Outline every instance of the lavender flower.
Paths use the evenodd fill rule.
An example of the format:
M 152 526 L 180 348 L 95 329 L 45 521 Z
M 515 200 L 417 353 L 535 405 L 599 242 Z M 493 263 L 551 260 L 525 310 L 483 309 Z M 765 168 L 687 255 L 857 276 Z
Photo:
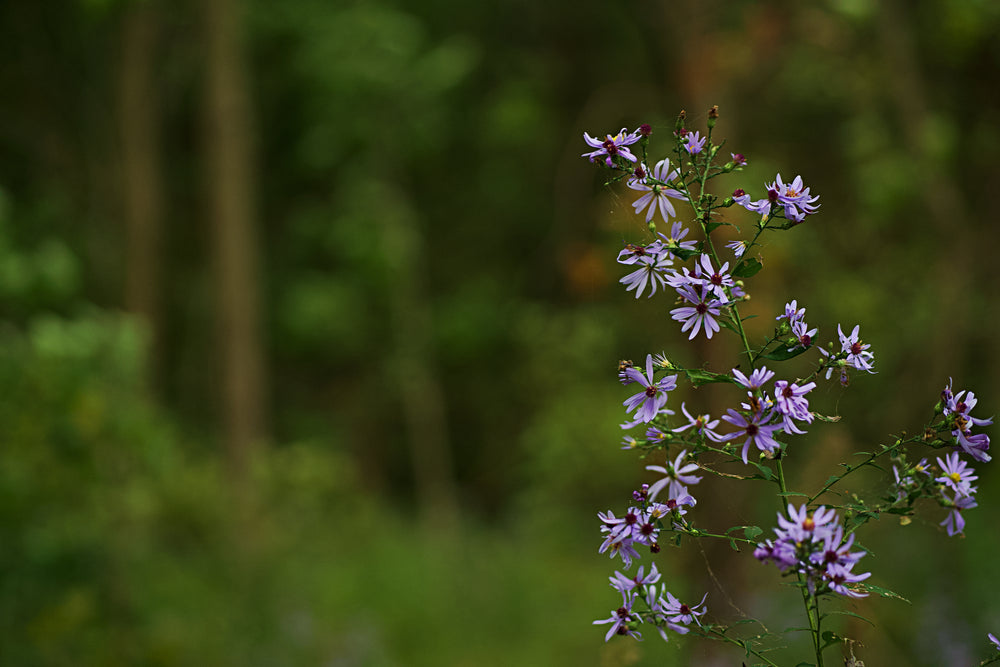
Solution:
M 687 455 L 687 450 L 683 450 L 672 463 L 668 460 L 666 467 L 662 466 L 646 466 L 646 470 L 660 473 L 666 476 L 649 487 L 649 499 L 653 501 L 662 489 L 669 486 L 667 493 L 668 499 L 675 499 L 689 494 L 686 485 L 699 483 L 703 478 L 690 474 L 700 469 L 698 465 L 694 463 L 684 464 L 684 460 Z
M 629 578 L 620 572 L 616 571 L 613 576 L 609 578 L 611 586 L 621 593 L 626 600 L 629 593 L 651 584 L 655 584 L 659 580 L 661 576 L 657 569 L 655 564 L 652 564 L 649 574 L 644 576 L 644 567 L 640 566 L 634 578 Z
M 974 470 L 967 466 L 966 462 L 961 460 L 956 451 L 946 456 L 944 461 L 940 458 L 936 459 L 942 471 L 942 476 L 934 479 L 951 488 L 956 494 L 964 496 L 971 496 L 975 489 L 970 484 L 979 477 L 973 474 Z
M 648 285 L 650 287 L 649 296 L 655 294 L 657 287 L 661 287 L 666 284 L 666 270 L 674 263 L 668 252 L 664 252 L 653 255 L 646 254 L 638 259 L 640 268 L 620 279 L 620 283 L 626 285 L 628 291 L 635 289 L 635 297 L 639 299 Z
M 797 322 L 803 321 L 806 309 L 804 308 L 798 308 L 797 300 L 793 300 L 790 302 L 786 303 L 785 308 L 783 313 L 774 319 L 779 320 L 786 319 L 790 326 Z
M 582 157 L 586 157 L 592 162 L 603 155 L 606 166 L 614 167 L 614 157 L 620 157 L 633 163 L 637 162 L 637 157 L 626 147 L 639 141 L 641 136 L 638 132 L 628 133 L 623 127 L 618 134 L 614 136 L 607 134 L 605 140 L 594 138 L 585 132 L 584 137 L 586 143 L 598 150 L 582 154 Z
M 645 390 L 632 396 L 623 403 L 629 413 L 636 409 L 635 417 L 646 423 L 651 421 L 665 404 L 667 400 L 667 393 L 677 387 L 677 375 L 665 376 L 658 381 L 654 381 L 654 376 L 652 355 L 648 353 L 646 363 L 647 374 L 644 376 L 639 370 L 632 368 L 625 370 L 628 377 L 641 385 Z
M 812 205 L 819 197 L 809 197 L 809 187 L 804 187 L 801 176 L 796 176 L 792 183 L 788 184 L 783 183 L 780 173 L 776 176 L 776 182 L 768 185 L 769 197 L 773 196 L 778 204 L 783 206 L 785 217 L 796 222 L 802 222 L 806 216 L 814 213 L 818 207 Z
M 675 308 L 670 311 L 673 319 L 684 323 L 681 330 L 683 332 L 690 330 L 689 340 L 693 339 L 703 326 L 706 338 L 711 339 L 714 333 L 720 331 L 720 326 L 715 318 L 719 317 L 723 302 L 716 298 L 712 298 L 712 290 L 703 287 L 699 292 L 689 285 L 677 287 L 677 293 L 691 305 Z
M 731 157 L 735 167 L 741 167 L 747 165 L 747 160 L 743 154 L 739 153 L 731 153 Z
M 687 411 L 684 403 L 682 401 L 682 411 L 689 421 L 689 423 L 673 429 L 674 433 L 680 433 L 692 427 L 696 433 L 704 436 L 715 442 L 721 442 L 721 436 L 713 430 L 719 425 L 719 419 L 711 420 L 709 414 L 699 415 L 694 417 Z
M 818 328 L 809 329 L 808 324 L 801 320 L 795 322 L 790 326 L 793 334 L 797 339 L 797 344 L 788 350 L 792 350 L 800 346 L 804 348 L 810 347 L 814 336 L 818 333 Z
M 810 424 L 813 420 L 813 416 L 809 409 L 809 404 L 804 395 L 816 387 L 816 382 L 810 382 L 802 386 L 782 380 L 775 382 L 775 391 L 774 395 L 777 410 L 783 417 L 783 427 L 786 432 L 800 434 L 805 433 L 794 424 L 793 420 L 805 421 Z
M 858 370 L 863 370 L 873 374 L 873 353 L 869 352 L 870 345 L 863 343 L 859 338 L 860 325 L 856 325 L 849 337 L 845 336 L 839 324 L 838 325 L 838 333 L 841 343 L 843 352 L 847 353 L 846 361 L 848 365 Z
M 773 438 L 773 433 L 779 429 L 780 425 L 767 425 L 773 413 L 762 414 L 754 411 L 749 419 L 732 409 L 728 409 L 728 414 L 721 418 L 741 430 L 721 436 L 723 441 L 728 441 L 746 435 L 742 451 L 742 459 L 744 464 L 748 464 L 748 450 L 751 444 L 755 445 L 760 451 L 772 452 L 780 448 L 780 444 Z
M 750 195 L 741 189 L 737 189 L 732 196 L 734 202 L 749 211 L 757 214 L 766 219 L 770 214 L 772 203 L 767 197 L 756 201 L 751 201 Z
M 662 241 L 655 241 L 647 245 L 634 244 L 626 243 L 625 246 L 618 256 L 617 261 L 622 264 L 631 265 L 639 261 L 648 262 L 651 258 L 655 258 L 664 252 Z
M 762 368 L 753 370 L 749 378 L 739 370 L 734 368 L 732 372 L 738 383 L 752 391 L 760 388 L 772 378 L 776 374 L 772 371 L 770 371 L 765 367 L 760 367 Z
M 633 613 L 632 608 L 636 597 L 634 591 L 624 595 L 625 600 L 622 606 L 615 610 L 612 610 L 610 618 L 602 620 L 596 620 L 592 624 L 612 624 L 605 637 L 606 642 L 616 634 L 627 636 L 632 636 L 637 639 L 641 639 L 641 634 L 634 629 L 634 626 L 641 622 L 641 617 L 637 614 Z
M 663 220 L 666 224 L 671 217 L 676 217 L 675 209 L 669 199 L 687 199 L 682 193 L 663 184 L 672 181 L 678 177 L 678 170 L 670 171 L 670 163 L 667 158 L 657 163 L 653 170 L 652 178 L 655 182 L 647 184 L 647 180 L 638 178 L 629 179 L 628 186 L 634 190 L 646 192 L 632 204 L 637 214 L 648 208 L 646 215 L 646 222 L 652 221 L 655 211 L 659 211 Z
M 977 503 L 973 497 L 956 494 L 954 499 L 950 499 L 942 492 L 942 496 L 946 504 L 952 507 L 945 519 L 939 525 L 945 526 L 949 536 L 960 534 L 964 531 L 965 521 L 961 513 L 963 510 L 978 507 Z
M 742 240 L 735 240 L 737 241 L 732 241 L 725 244 L 725 248 L 726 247 L 733 251 L 734 255 L 737 259 L 741 258 L 745 252 L 747 248 L 746 242 Z
M 945 403 L 942 413 L 951 420 L 952 433 L 961 449 L 981 463 L 991 461 L 991 456 L 986 453 L 990 446 L 990 438 L 984 433 L 972 434 L 970 426 L 984 426 L 993 424 L 992 418 L 984 419 L 972 417 L 970 413 L 978 402 L 973 392 L 962 391 L 957 394 L 952 394 L 952 379 L 942 393 Z
M 988 639 L 992 642 L 997 649 L 1000 650 L 1000 640 L 995 636 L 991 633 L 987 634 Z
M 685 137 L 685 142 L 684 147 L 690 154 L 694 155 L 700 153 L 704 148 L 708 137 L 701 137 L 699 130 L 693 133 L 688 133 Z
M 707 592 L 698 604 L 691 606 L 682 603 L 668 591 L 666 604 L 662 605 L 663 611 L 669 622 L 678 626 L 687 626 L 693 624 L 700 625 L 699 617 L 705 614 L 708 610 L 704 608 L 704 603 L 707 596 Z M 682 634 L 689 630 L 685 627 Z
M 870 572 L 857 575 L 851 572 L 851 567 L 834 563 L 827 566 L 826 571 L 824 575 L 831 590 L 839 594 L 850 597 L 855 598 L 867 597 L 867 593 L 860 592 L 847 587 L 846 584 L 856 583 L 865 580 L 871 576 Z
M 729 266 L 728 262 L 724 263 L 717 272 L 714 268 L 709 254 L 702 254 L 700 258 L 700 263 L 695 263 L 695 269 L 694 276 L 702 281 L 703 285 L 714 292 L 720 301 L 725 302 L 728 300 L 726 292 L 726 288 L 732 288 L 735 283 L 733 278 L 726 272 Z
M 665 245 L 667 249 L 672 250 L 682 249 L 680 250 L 694 251 L 697 245 L 697 241 L 693 240 L 683 241 L 684 237 L 688 235 L 689 229 L 683 226 L 682 222 L 674 222 L 671 227 L 670 234 L 666 235 L 661 232 L 656 233 Z

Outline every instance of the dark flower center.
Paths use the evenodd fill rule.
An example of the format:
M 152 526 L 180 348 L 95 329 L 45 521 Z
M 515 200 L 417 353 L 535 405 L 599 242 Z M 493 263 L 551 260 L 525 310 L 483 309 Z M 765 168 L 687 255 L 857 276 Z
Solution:
M 700 315 L 704 315 L 708 310 L 708 309 L 707 305 L 703 303 L 700 303 L 695 306 L 696 312 Z
M 618 152 L 618 147 L 611 139 L 607 139 L 602 144 L 605 149 L 609 155 L 616 155 Z
M 655 386 L 651 385 L 645 389 L 645 395 L 650 398 L 654 397 L 657 394 L 658 390 Z
M 805 334 L 799 338 L 800 343 L 805 347 L 809 347 L 811 344 L 811 337 L 807 334 Z
M 755 424 L 749 424 L 746 428 L 746 434 L 752 437 L 758 434 L 759 430 L 758 426 Z
M 640 528 L 640 532 L 642 535 L 649 536 L 655 532 L 655 526 L 649 523 L 644 523 Z
M 682 604 L 680 607 L 680 613 L 684 615 L 686 615 L 690 614 L 690 609 L 687 604 Z
M 738 189 L 733 192 L 733 198 L 738 198 L 743 196 L 747 193 L 742 189 Z
M 630 512 L 625 516 L 625 523 L 628 525 L 634 525 L 637 521 L 637 517 L 634 513 Z
M 791 385 L 787 385 L 784 389 L 782 393 L 785 398 L 790 398 L 794 396 L 794 392 Z
M 850 349 L 853 355 L 859 355 L 862 351 L 862 345 L 860 341 L 853 344 Z
M 955 412 L 964 413 L 967 411 L 968 407 L 964 401 L 960 401 L 956 406 Z

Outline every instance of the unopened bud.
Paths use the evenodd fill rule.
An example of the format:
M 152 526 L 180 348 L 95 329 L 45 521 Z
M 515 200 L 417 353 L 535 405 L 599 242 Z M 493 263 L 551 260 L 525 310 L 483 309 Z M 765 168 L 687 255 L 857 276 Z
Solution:
M 655 222 L 651 220 L 648 224 L 648 228 L 651 234 L 656 234 L 656 226 Z
M 678 132 L 684 128 L 686 116 L 686 111 L 681 110 L 679 114 L 675 123 L 675 130 Z
M 641 136 L 645 137 L 649 137 L 652 133 L 652 129 L 650 125 L 644 123 L 639 126 L 638 131 Z

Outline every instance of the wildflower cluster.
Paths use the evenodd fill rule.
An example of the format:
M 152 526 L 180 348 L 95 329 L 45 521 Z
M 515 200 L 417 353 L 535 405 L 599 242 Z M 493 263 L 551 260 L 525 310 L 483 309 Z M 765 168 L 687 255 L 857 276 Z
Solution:
M 801 588 L 817 665 L 822 667 L 824 648 L 820 600 L 864 597 L 872 590 L 891 597 L 896 595 L 866 581 L 872 573 L 854 571 L 865 550 L 854 550 L 856 530 L 885 512 L 908 516 L 920 498 L 932 498 L 949 513 L 941 524 L 950 536 L 964 530 L 962 511 L 975 507 L 975 473 L 961 455 L 988 462 L 989 437 L 977 429 L 993 422 L 970 415 L 977 401 L 972 391 L 953 393 L 949 382 L 933 419 L 921 433 L 861 454 L 865 460 L 832 477 L 814 494 L 789 492 L 782 464 L 797 437 L 805 436 L 817 421 L 834 421 L 811 406 L 812 393 L 821 382 L 835 380 L 846 387 L 855 373 L 875 374 L 875 355 L 855 323 L 849 333 L 838 323 L 836 340 L 818 343 L 819 328 L 806 322 L 806 308 L 793 299 L 774 317 L 774 332 L 758 345 L 751 345 L 739 309 L 750 299 L 744 282 L 761 270 L 762 233 L 795 228 L 820 210 L 818 202 L 799 174 L 787 184 L 779 173 L 765 186 L 766 196 L 755 200 L 741 188 L 723 200 L 706 187 L 713 178 L 741 171 L 749 161 L 738 152 L 719 165 L 720 147 L 711 140 L 718 113 L 715 107 L 709 112 L 707 134 L 687 130 L 683 111 L 673 130 L 673 154 L 649 166 L 650 125 L 600 138 L 583 135 L 591 150 L 582 155 L 611 174 L 607 184 L 623 182 L 639 195 L 631 205 L 651 233 L 642 243 L 628 242 L 618 253 L 618 262 L 629 268 L 619 282 L 637 298 L 666 294 L 673 300 L 670 315 L 690 341 L 703 333 L 708 340 L 725 329 L 739 337 L 743 350 L 739 362 L 721 373 L 704 365 L 686 366 L 662 354 L 647 353 L 645 363 L 619 362 L 618 380 L 633 391 L 624 401 L 623 446 L 664 461 L 645 468 L 659 478 L 635 491 L 621 517 L 610 511 L 599 513 L 602 542 L 597 550 L 629 568 L 646 553 L 659 554 L 662 544 L 681 544 L 683 537 L 726 539 L 735 548 L 750 546 L 757 560 L 775 565 Z M 665 640 L 668 630 L 729 642 L 773 666 L 765 654 L 767 631 L 750 639 L 734 639 L 728 627 L 704 621 L 706 594 L 696 606 L 684 606 L 659 583 L 661 575 L 653 563 L 647 574 L 643 564 L 634 577 L 618 571 L 609 580 L 621 597 L 621 605 L 597 624 L 610 624 L 605 640 L 619 634 L 641 639 L 640 626 L 651 623 Z M 691 491 L 705 473 L 775 483 L 781 507 L 774 538 L 759 542 L 762 528 L 739 525 L 719 533 L 694 526 L 697 501 Z M 835 488 L 850 474 L 883 458 L 892 460 L 895 483 L 883 502 L 872 504 Z M 724 384 L 738 390 L 715 418 L 672 395 L 708 383 Z M 725 242 L 725 257 L 716 248 L 717 210 L 737 206 L 756 214 L 749 235 Z M 924 457 L 914 466 L 907 464 L 907 451 L 916 445 L 945 450 L 931 466 Z M 812 360 L 812 368 L 788 373 L 774 366 L 795 359 Z M 743 464 L 750 474 L 723 473 L 719 466 Z M 799 507 L 786 505 L 790 494 L 809 498 Z M 847 499 L 841 504 L 816 502 L 829 496 Z M 669 233 L 657 232 L 657 222 L 669 225 Z M 690 225 L 702 233 L 693 239 Z
M 855 537 L 853 533 L 845 537 L 843 528 L 835 511 L 821 506 L 811 514 L 806 506 L 796 509 L 790 504 L 787 509 L 788 517 L 778 514 L 779 528 L 774 529 L 776 539 L 759 544 L 753 554 L 759 561 L 772 563 L 785 573 L 795 573 L 804 581 L 808 594 L 815 597 L 830 592 L 854 598 L 863 597 L 868 594 L 848 586 L 869 578 L 871 573 L 856 574 L 852 572 L 854 565 L 865 555 L 865 551 L 851 552 Z

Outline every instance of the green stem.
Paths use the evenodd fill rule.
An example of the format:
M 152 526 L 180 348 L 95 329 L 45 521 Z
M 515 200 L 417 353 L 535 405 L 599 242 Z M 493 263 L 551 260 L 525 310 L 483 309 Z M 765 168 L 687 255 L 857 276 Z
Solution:
M 779 666 L 764 655 L 758 651 L 750 647 L 748 643 L 744 641 L 740 641 L 727 636 L 725 633 L 713 628 L 708 631 L 706 631 L 704 636 L 712 636 L 727 642 L 733 644 L 746 651 L 748 655 L 752 655 L 763 661 L 768 665 L 775 667 Z

